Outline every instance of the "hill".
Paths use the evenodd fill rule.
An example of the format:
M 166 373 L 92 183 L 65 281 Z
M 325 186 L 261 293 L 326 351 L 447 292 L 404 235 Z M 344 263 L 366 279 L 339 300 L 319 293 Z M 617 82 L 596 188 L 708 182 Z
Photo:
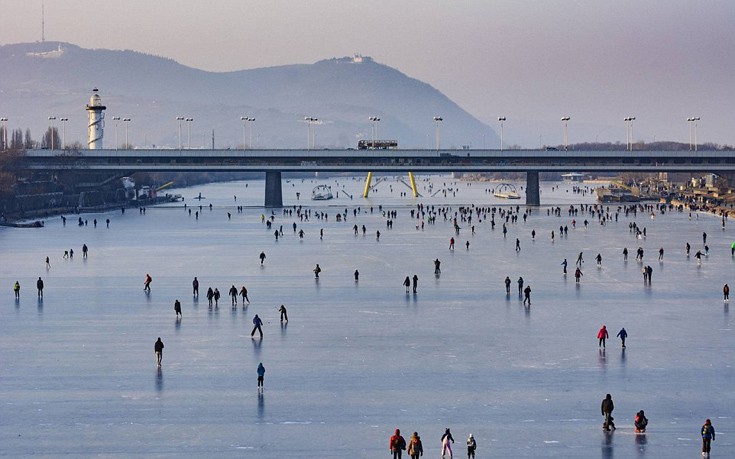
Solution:
M 132 118 L 128 126 L 129 142 L 134 146 L 178 147 L 179 116 L 194 118 L 190 126 L 192 147 L 241 148 L 244 140 L 241 116 L 254 117 L 253 146 L 267 148 L 299 148 L 307 145 L 306 116 L 318 118 L 320 123 L 315 128 L 317 149 L 354 147 L 359 139 L 371 139 L 370 115 L 380 117 L 378 138 L 398 140 L 400 148 L 432 148 L 436 145 L 434 116 L 442 115 L 441 146 L 446 147 L 497 145 L 498 139 L 493 131 L 428 84 L 409 77 L 395 69 L 378 63 L 368 57 L 327 59 L 308 65 L 292 65 L 219 73 L 204 71 L 184 66 L 170 59 L 129 51 L 86 49 L 68 43 L 44 42 L 0 46 L 0 115 L 9 118 L 8 129 L 31 128 L 34 139 L 39 140 L 49 124 L 48 116 L 66 117 L 66 143 L 80 142 L 86 145 L 87 114 L 84 109 L 93 88 L 98 88 L 106 107 L 106 148 L 125 142 L 125 125 L 118 123 L 116 143 L 113 116 Z M 183 124 L 182 144 L 187 145 L 187 123 Z

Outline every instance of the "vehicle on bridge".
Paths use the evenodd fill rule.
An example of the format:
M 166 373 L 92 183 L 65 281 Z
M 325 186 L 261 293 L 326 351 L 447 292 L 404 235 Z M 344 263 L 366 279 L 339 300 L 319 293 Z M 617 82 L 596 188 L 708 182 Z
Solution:
M 358 140 L 358 150 L 373 149 L 398 149 L 398 142 L 395 140 L 374 140 L 376 141 L 368 140 Z

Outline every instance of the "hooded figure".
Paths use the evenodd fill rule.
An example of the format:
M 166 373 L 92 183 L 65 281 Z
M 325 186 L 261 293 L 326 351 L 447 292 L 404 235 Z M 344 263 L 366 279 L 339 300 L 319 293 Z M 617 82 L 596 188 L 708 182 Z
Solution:
M 406 443 L 404 438 L 400 434 L 400 430 L 396 428 L 394 435 L 390 437 L 389 446 L 390 451 L 393 455 L 393 459 L 401 459 L 402 455 L 402 451 L 406 449 Z
M 412 459 L 417 459 L 423 455 L 423 446 L 420 438 L 417 432 L 414 432 L 411 438 L 410 438 L 407 451 L 411 458 Z

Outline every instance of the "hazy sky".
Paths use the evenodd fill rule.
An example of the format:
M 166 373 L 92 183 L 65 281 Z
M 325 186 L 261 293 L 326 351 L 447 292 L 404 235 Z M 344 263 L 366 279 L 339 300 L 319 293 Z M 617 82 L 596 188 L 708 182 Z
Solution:
M 88 0 L 45 0 L 46 41 L 67 41 L 86 48 L 130 49 L 171 58 L 186 65 L 215 72 L 296 63 L 310 63 L 326 58 L 362 53 L 436 87 L 481 120 L 497 128 L 497 117 L 504 114 L 506 140 L 536 147 L 539 136 L 562 136 L 560 116 L 570 115 L 569 141 L 625 140 L 624 116 L 635 115 L 635 140 L 689 140 L 688 116 L 700 116 L 699 141 L 735 144 L 735 1 L 731 0 L 452 0 L 347 0 L 157 0 L 92 1 Z M 37 41 L 41 39 L 41 0 L 0 0 L 0 44 Z

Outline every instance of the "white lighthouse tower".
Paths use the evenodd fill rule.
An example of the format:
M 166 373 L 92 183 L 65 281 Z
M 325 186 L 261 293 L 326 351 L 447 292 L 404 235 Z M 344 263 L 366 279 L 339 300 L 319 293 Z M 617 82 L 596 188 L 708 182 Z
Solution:
M 86 105 L 86 109 L 89 113 L 88 136 L 89 134 L 88 147 L 90 149 L 103 149 L 104 114 L 103 112 L 106 108 L 102 103 L 101 98 L 98 93 L 98 88 L 93 88 L 93 94 L 90 98 L 90 102 Z

